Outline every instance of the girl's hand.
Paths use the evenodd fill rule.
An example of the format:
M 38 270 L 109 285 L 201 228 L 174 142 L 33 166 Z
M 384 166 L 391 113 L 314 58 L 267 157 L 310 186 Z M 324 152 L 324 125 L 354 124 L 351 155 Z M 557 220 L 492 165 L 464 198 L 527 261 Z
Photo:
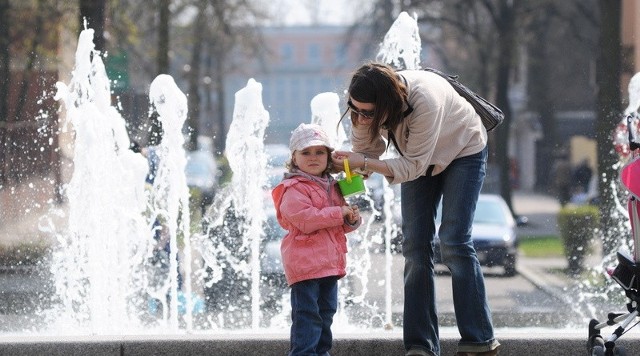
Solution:
M 357 205 L 348 206 L 346 206 L 348 205 L 342 206 L 343 217 L 352 225 L 356 224 L 360 219 L 360 214 Z
M 350 221 L 352 219 L 350 219 L 353 214 L 353 208 L 347 205 L 345 205 L 341 207 L 343 217 Z
M 355 224 L 360 220 L 360 216 L 359 209 L 357 205 L 352 205 L 351 208 L 353 212 L 351 216 L 350 216 L 348 220 L 350 224 L 354 225 Z

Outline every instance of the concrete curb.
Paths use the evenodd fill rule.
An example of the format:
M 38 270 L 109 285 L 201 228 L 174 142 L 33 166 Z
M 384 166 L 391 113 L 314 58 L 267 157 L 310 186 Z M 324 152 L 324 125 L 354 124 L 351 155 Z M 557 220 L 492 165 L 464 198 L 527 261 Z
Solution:
M 250 330 L 247 335 L 232 334 L 226 335 L 168 335 L 114 336 L 82 336 L 66 337 L 22 336 L 16 337 L 6 336 L 0 338 L 0 355 L 23 356 L 86 356 L 126 356 L 130 355 L 143 356 L 161 356 L 214 355 L 218 356 L 235 355 L 285 355 L 289 345 L 288 335 L 276 334 L 252 335 Z M 564 330 L 560 333 L 548 331 L 542 332 L 530 330 L 514 332 L 498 332 L 496 336 L 502 345 L 500 355 L 577 355 L 586 354 L 587 333 L 569 333 Z M 360 356 L 391 355 L 403 355 L 404 351 L 401 334 L 394 332 L 375 332 L 364 335 L 336 335 L 332 355 Z M 640 355 L 640 337 L 632 335 L 619 340 L 616 345 L 624 347 L 629 355 Z M 441 355 L 454 355 L 456 351 L 457 335 L 442 335 L 441 348 Z
M 517 270 L 520 275 L 541 290 L 553 297 L 562 302 L 567 302 L 565 288 L 561 287 L 561 282 L 545 273 L 541 273 L 525 263 L 519 263 Z

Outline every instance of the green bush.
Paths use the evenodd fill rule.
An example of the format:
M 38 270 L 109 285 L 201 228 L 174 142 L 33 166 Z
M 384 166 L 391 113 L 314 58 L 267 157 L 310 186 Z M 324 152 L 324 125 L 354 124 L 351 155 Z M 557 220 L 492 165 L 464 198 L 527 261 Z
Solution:
M 584 259 L 591 246 L 591 242 L 595 236 L 595 232 L 599 225 L 599 212 L 597 207 L 590 205 L 583 205 L 581 206 L 566 206 L 559 211 L 557 218 L 559 228 L 564 247 L 565 256 L 568 260 L 568 268 L 571 273 L 580 273 L 584 268 Z

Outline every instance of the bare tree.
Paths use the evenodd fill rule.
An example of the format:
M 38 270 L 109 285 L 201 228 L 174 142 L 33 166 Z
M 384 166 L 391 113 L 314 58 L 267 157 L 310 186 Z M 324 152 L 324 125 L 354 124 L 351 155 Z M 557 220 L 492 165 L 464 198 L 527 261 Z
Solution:
M 44 176 L 56 170 L 57 161 L 51 145 L 42 145 L 49 140 L 56 141 L 53 133 L 56 129 L 57 117 L 52 106 L 53 99 L 44 94 L 51 90 L 56 76 L 50 65 L 55 57 L 57 48 L 57 36 L 59 5 L 56 1 L 22 1 L 0 0 L 0 184 L 18 184 L 31 177 Z M 43 115 L 48 110 L 48 115 Z
M 194 150 L 198 148 L 197 143 L 197 138 L 200 132 L 199 121 L 200 123 L 201 103 L 200 86 L 203 43 L 202 34 L 206 32 L 206 8 L 209 0 L 198 0 L 196 4 L 197 6 L 197 13 L 195 21 L 193 25 L 193 36 L 194 40 L 188 74 L 189 90 L 188 102 L 189 112 L 187 122 L 188 138 L 187 147 L 188 150 Z
M 613 251 L 616 247 L 615 242 L 619 239 L 616 232 L 612 227 L 616 225 L 611 215 L 615 202 L 610 198 L 616 195 L 610 183 L 617 175 L 613 167 L 618 160 L 613 151 L 613 146 L 610 141 L 610 133 L 620 120 L 622 113 L 620 82 L 621 72 L 621 0 L 600 0 L 600 31 L 598 60 L 596 68 L 596 79 L 598 87 L 597 96 L 597 120 L 596 129 L 598 133 L 598 158 L 600 179 L 599 184 L 601 222 L 604 238 L 603 248 L 605 253 Z
M 489 1 L 485 2 L 487 9 L 490 14 L 498 35 L 498 50 L 496 88 L 496 105 L 501 108 L 505 115 L 505 119 L 503 124 L 497 128 L 495 137 L 496 139 L 496 155 L 497 163 L 500 169 L 501 195 L 510 206 L 513 212 L 510 162 L 508 152 L 508 147 L 510 132 L 510 127 L 513 119 L 512 114 L 512 108 L 508 97 L 510 80 L 514 61 L 513 59 L 515 51 L 515 26 L 517 1 L 503 0 L 499 0 L 497 6 L 494 7 Z
M 0 184 L 4 183 L 6 176 L 6 150 L 5 148 L 7 136 L 6 122 L 8 121 L 8 102 L 9 94 L 8 92 L 10 76 L 10 58 L 9 43 L 10 45 L 9 30 L 12 23 L 9 15 L 10 7 L 9 0 L 0 0 Z
M 550 68 L 552 68 L 551 47 L 549 43 L 554 31 L 552 25 L 554 17 L 550 14 L 553 10 L 550 4 L 541 8 L 539 12 L 533 16 L 530 28 L 533 35 L 529 40 L 528 52 L 530 77 L 537 79 L 527 82 L 529 109 L 536 113 L 544 133 L 537 147 L 537 151 L 541 157 L 551 157 L 556 152 L 560 151 L 557 146 L 558 142 L 555 117 L 556 113 L 551 92 Z M 552 181 L 548 171 L 540 169 L 536 171 L 536 186 L 545 186 Z
M 215 92 L 215 108 L 212 114 L 215 147 L 218 154 L 222 154 L 225 148 L 226 134 L 226 120 L 227 114 L 224 107 L 225 99 L 225 84 L 226 73 L 241 69 L 244 59 L 258 57 L 263 50 L 263 44 L 258 26 L 261 20 L 266 19 L 266 14 L 262 13 L 251 0 L 225 1 L 210 0 L 210 5 L 207 9 L 208 22 L 206 43 L 208 51 L 203 59 L 207 64 L 207 76 L 212 78 L 211 87 Z M 214 93 L 206 93 L 211 96 Z
M 88 27 L 94 29 L 94 42 L 96 50 L 103 51 L 105 48 L 104 29 L 105 23 L 105 12 L 106 0 L 79 0 L 80 11 L 79 16 L 80 25 L 79 27 L 80 31 L 84 29 L 85 20 Z
M 158 28 L 158 33 L 157 74 L 168 74 L 170 69 L 169 57 L 170 39 L 170 23 L 171 15 L 170 6 L 171 0 L 159 0 L 158 15 L 159 13 Z
M 8 89 L 10 74 L 10 54 L 9 50 L 10 40 L 10 35 L 9 30 L 11 26 L 11 19 L 9 15 L 10 7 L 9 0 L 0 0 L 0 122 L 3 122 L 7 120 L 8 105 Z

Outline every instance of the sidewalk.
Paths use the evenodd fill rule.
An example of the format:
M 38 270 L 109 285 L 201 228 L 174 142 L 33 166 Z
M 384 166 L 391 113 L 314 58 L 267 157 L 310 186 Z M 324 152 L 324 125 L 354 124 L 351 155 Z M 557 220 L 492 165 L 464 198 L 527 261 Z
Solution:
M 528 225 L 518 228 L 519 236 L 531 236 L 554 235 L 559 235 L 556 216 L 561 207 L 556 198 L 548 195 L 532 192 L 515 191 L 513 194 L 513 206 L 514 214 L 528 218 Z
M 537 193 L 517 191 L 513 195 L 513 202 L 515 214 L 528 217 L 528 225 L 517 228 L 519 236 L 536 236 L 559 235 L 556 216 L 561 207 L 557 200 L 551 196 Z M 582 281 L 573 279 L 564 272 L 568 264 L 565 257 L 533 258 L 522 256 L 519 259 L 517 268 L 519 273 L 533 284 L 547 293 L 562 301 L 567 300 L 567 290 Z M 585 268 L 599 267 L 602 263 L 601 250 L 600 246 L 594 246 L 594 252 L 585 259 Z

